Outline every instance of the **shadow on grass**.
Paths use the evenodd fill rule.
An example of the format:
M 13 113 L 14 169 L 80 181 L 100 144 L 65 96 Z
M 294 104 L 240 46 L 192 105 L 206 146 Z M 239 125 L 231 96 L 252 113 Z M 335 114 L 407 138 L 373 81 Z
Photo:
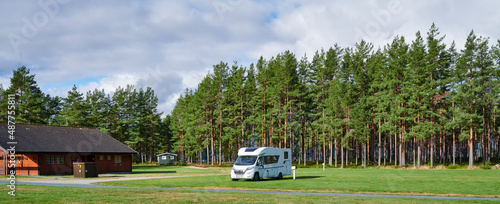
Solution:
M 176 173 L 176 171 L 168 171 L 164 170 L 166 171 L 137 171 L 135 172 L 133 171 L 129 174 L 167 174 Z
M 325 176 L 296 176 L 296 180 L 305 179 L 314 179 L 323 177 L 327 177 Z M 284 177 L 283 180 L 293 180 L 293 177 Z
M 315 179 L 319 178 L 324 177 L 326 176 L 296 176 L 296 180 L 305 179 Z M 259 182 L 266 181 L 279 181 L 278 179 L 274 178 L 267 178 L 259 180 Z M 293 177 L 285 177 L 281 180 L 293 180 Z M 254 182 L 251 180 L 245 180 L 243 181 Z

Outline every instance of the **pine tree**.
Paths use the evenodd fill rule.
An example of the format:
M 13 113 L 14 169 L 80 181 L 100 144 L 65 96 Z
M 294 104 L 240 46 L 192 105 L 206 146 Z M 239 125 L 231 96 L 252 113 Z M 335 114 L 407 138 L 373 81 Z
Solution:
M 84 100 L 83 94 L 78 91 L 76 85 L 74 85 L 71 91 L 68 91 L 68 96 L 64 99 L 63 108 L 61 112 L 65 120 L 65 124 L 63 125 L 74 127 L 89 127 L 89 108 L 88 104 Z
M 477 61 L 475 65 L 477 73 L 475 82 L 475 86 L 473 91 L 477 93 L 477 95 L 480 100 L 478 113 L 481 118 L 482 122 L 477 134 L 478 142 L 480 138 L 481 150 L 481 155 L 483 162 L 483 166 L 489 159 L 489 136 L 488 125 L 490 124 L 489 117 L 490 114 L 488 110 L 491 109 L 491 105 L 495 100 L 499 96 L 493 91 L 494 83 L 493 76 L 494 72 L 492 55 L 490 53 L 490 49 L 488 44 L 489 38 L 478 37 L 477 56 Z M 481 133 L 481 138 L 478 137 Z
M 270 101 L 269 91 L 268 87 L 270 82 L 268 81 L 270 80 L 268 76 L 269 71 L 267 65 L 267 61 L 261 56 L 256 65 L 257 72 L 256 76 L 257 86 L 257 90 L 258 90 L 256 94 L 258 98 L 256 101 L 256 115 L 255 119 L 256 125 L 256 130 L 260 136 L 259 141 L 259 146 L 269 146 L 268 130 L 269 130 L 268 124 L 269 116 L 268 110 Z
M 457 91 L 457 83 L 459 82 L 457 76 L 456 66 L 458 55 L 458 54 L 455 47 L 455 42 L 453 41 L 448 51 L 450 58 L 450 83 L 451 81 L 450 91 L 451 107 L 449 107 L 449 112 L 451 113 L 452 117 L 452 121 L 448 124 L 447 125 L 447 129 L 452 131 L 452 163 L 454 167 L 456 164 L 456 133 L 459 128 L 460 128 L 459 124 L 461 124 L 455 118 L 458 113 L 459 115 L 459 109 L 455 107 Z
M 310 86 L 311 80 L 311 65 L 307 59 L 305 54 L 300 61 L 298 66 L 298 70 L 299 84 L 297 88 L 299 92 L 297 96 L 298 100 L 297 106 L 299 111 L 297 111 L 299 123 L 298 127 L 298 131 L 300 135 L 299 143 L 300 145 L 299 149 L 302 154 L 298 156 L 299 160 L 299 164 L 302 157 L 304 166 L 306 165 L 307 153 L 307 147 L 306 143 L 308 135 L 308 129 L 310 118 L 309 111 L 312 103 L 311 102 Z
M 405 132 L 405 125 L 407 113 L 406 104 L 405 105 L 407 94 L 405 85 L 407 82 L 407 78 L 408 52 L 408 46 L 405 41 L 405 37 L 396 37 L 390 46 L 387 46 L 386 51 L 388 55 L 388 64 L 390 72 L 387 74 L 390 78 L 388 86 L 391 87 L 391 91 L 393 95 L 393 101 L 391 105 L 390 114 L 388 120 L 391 125 L 390 131 L 394 136 L 394 163 L 396 167 L 398 164 L 398 157 L 400 166 L 405 164 L 405 160 L 403 152 Z M 399 145 L 399 153 L 398 150 L 398 143 Z M 399 137 L 399 143 L 397 142 Z
M 461 106 L 468 112 L 461 113 L 459 116 L 463 122 L 468 121 L 468 124 L 462 124 L 462 127 L 467 127 L 465 131 L 460 135 L 461 139 L 468 138 L 469 158 L 469 168 L 472 169 L 474 161 L 474 137 L 475 121 L 477 122 L 479 116 L 478 115 L 474 107 L 475 105 L 476 94 L 474 88 L 476 78 L 478 74 L 476 70 L 476 66 L 478 62 L 477 50 L 478 48 L 478 40 L 476 36 L 472 30 L 468 37 L 465 45 L 465 49 L 461 51 L 461 55 L 458 61 L 457 65 L 456 74 L 460 81 L 460 84 L 458 88 L 457 100 L 462 102 Z M 465 132 L 468 131 L 468 134 Z
M 447 90 L 446 83 L 444 80 L 447 76 L 446 70 L 447 66 L 445 63 L 447 59 L 442 55 L 446 53 L 446 46 L 442 42 L 445 36 L 439 37 L 437 36 L 440 34 L 437 27 L 433 23 L 430 29 L 427 33 L 427 54 L 425 58 L 426 62 L 426 72 L 429 73 L 427 80 L 428 80 L 428 90 L 427 95 L 431 96 L 430 101 L 430 121 L 432 124 L 431 128 L 430 145 L 430 165 L 432 169 L 434 166 L 434 157 L 435 139 L 436 133 L 440 130 L 439 125 L 436 125 L 436 118 L 438 115 L 438 98 L 443 95 L 446 90 Z
M 100 90 L 96 89 L 95 90 L 87 92 L 86 97 L 86 104 L 88 104 L 90 110 L 89 115 L 89 119 L 88 123 L 89 127 L 99 128 L 102 131 L 107 131 L 108 124 L 107 117 L 109 113 L 110 105 L 111 101 L 106 96 L 104 89 Z
M 257 146 L 257 141 L 258 139 L 256 129 L 256 111 L 258 99 L 257 90 L 255 71 L 254 64 L 252 63 L 249 68 L 247 72 L 246 80 L 243 89 L 243 93 L 244 101 L 247 101 L 243 104 L 244 106 L 244 125 L 247 130 L 245 139 L 247 139 L 249 144 L 246 146 Z
M 378 166 L 382 165 L 381 164 L 381 160 L 383 152 L 382 149 L 382 134 L 387 132 L 387 124 L 381 122 L 388 117 L 388 113 L 391 101 L 391 97 L 390 87 L 388 87 L 388 76 L 385 74 L 389 72 L 387 65 L 387 61 L 386 57 L 383 52 L 379 49 L 374 54 L 369 61 L 371 69 L 371 74 L 372 82 L 370 85 L 370 90 L 371 96 L 367 96 L 372 107 L 373 113 L 373 123 L 377 124 L 378 140 L 377 146 L 378 150 Z
M 410 138 L 414 138 L 416 145 L 417 152 L 414 161 L 416 167 L 420 169 L 422 154 L 422 149 L 426 138 L 432 133 L 430 128 L 432 125 L 428 119 L 430 114 L 429 111 L 429 106 L 430 96 L 426 94 L 427 88 L 426 80 L 428 76 L 428 72 L 426 70 L 426 63 L 425 61 L 426 51 L 423 39 L 419 31 L 416 34 L 416 38 L 412 43 L 409 53 L 409 70 L 411 82 L 408 87 L 408 92 L 411 94 L 408 102 L 409 116 L 413 121 L 412 126 L 408 135 Z
M 15 94 L 16 114 L 16 123 L 39 124 L 45 124 L 48 122 L 48 118 L 44 118 L 45 114 L 45 104 L 48 103 L 47 98 L 42 92 L 38 86 L 34 74 L 30 74 L 30 69 L 23 66 L 13 71 L 13 76 L 10 80 L 11 83 L 8 89 L 2 92 L 2 97 L 3 99 L 1 105 L 0 116 L 4 121 L 7 116 L 7 98 L 9 94 Z
M 222 138 L 224 134 L 225 134 L 223 130 L 226 125 L 226 114 L 224 109 L 226 104 L 226 99 L 223 95 L 227 85 L 227 76 L 228 68 L 227 63 L 221 62 L 218 64 L 213 66 L 214 71 L 212 88 L 216 106 L 214 111 L 215 119 L 214 123 L 216 126 L 217 138 L 216 140 L 218 144 L 218 157 L 217 155 L 218 160 L 218 164 L 222 164 Z M 212 159 L 216 159 L 213 156 Z

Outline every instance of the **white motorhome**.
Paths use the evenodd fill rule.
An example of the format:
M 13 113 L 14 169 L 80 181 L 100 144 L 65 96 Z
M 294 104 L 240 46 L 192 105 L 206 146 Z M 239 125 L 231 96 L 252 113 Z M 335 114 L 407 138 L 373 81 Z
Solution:
M 246 147 L 242 148 L 238 151 L 238 157 L 232 168 L 231 175 L 232 180 L 236 181 L 240 179 L 250 179 L 256 181 L 260 180 L 262 178 L 275 178 L 280 179 L 284 176 L 291 175 L 292 171 L 291 168 L 292 164 L 291 157 L 291 149 L 282 149 L 270 147 Z

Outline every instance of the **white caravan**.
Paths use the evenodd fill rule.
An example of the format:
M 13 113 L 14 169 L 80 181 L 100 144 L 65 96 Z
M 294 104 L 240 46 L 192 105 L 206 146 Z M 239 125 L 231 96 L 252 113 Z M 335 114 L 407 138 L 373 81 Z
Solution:
M 236 181 L 240 179 L 250 179 L 257 181 L 263 178 L 275 178 L 280 179 L 284 176 L 291 175 L 292 171 L 291 168 L 292 164 L 291 159 L 291 149 L 282 149 L 270 147 L 247 147 L 241 148 L 238 152 L 238 157 L 232 168 L 231 175 L 232 180 Z

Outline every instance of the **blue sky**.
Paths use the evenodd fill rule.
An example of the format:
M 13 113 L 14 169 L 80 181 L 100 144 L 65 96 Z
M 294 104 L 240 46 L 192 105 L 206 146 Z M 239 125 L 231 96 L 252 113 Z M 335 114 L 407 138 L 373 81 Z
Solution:
M 455 39 L 458 48 L 462 47 L 469 32 L 473 29 L 479 35 L 490 37 L 490 44 L 494 44 L 500 37 L 500 21 L 499 2 L 491 0 L 477 2 L 444 0 L 440 1 L 376 0 L 354 1 L 305 1 L 295 0 L 285 1 L 201 0 L 131 1 L 113 0 L 108 1 L 43 0 L 39 1 L 1 1 L 0 9 L 0 84 L 8 88 L 12 70 L 24 65 L 31 69 L 39 85 L 45 93 L 64 97 L 75 83 L 82 93 L 97 88 L 111 93 L 118 87 L 133 83 L 137 88 L 151 86 L 159 96 L 160 110 L 168 114 L 173 108 L 178 97 L 188 88 L 196 88 L 201 79 L 210 71 L 213 65 L 223 61 L 233 64 L 233 60 L 246 67 L 261 56 L 268 59 L 285 50 L 291 50 L 299 59 L 306 53 L 310 60 L 315 51 L 322 48 L 327 49 L 336 43 L 342 47 L 352 46 L 361 39 L 373 42 L 376 48 L 391 42 L 396 35 L 404 35 L 410 44 L 418 30 L 425 34 L 433 22 L 439 27 L 441 34 L 446 35 L 445 41 L 448 45 Z

